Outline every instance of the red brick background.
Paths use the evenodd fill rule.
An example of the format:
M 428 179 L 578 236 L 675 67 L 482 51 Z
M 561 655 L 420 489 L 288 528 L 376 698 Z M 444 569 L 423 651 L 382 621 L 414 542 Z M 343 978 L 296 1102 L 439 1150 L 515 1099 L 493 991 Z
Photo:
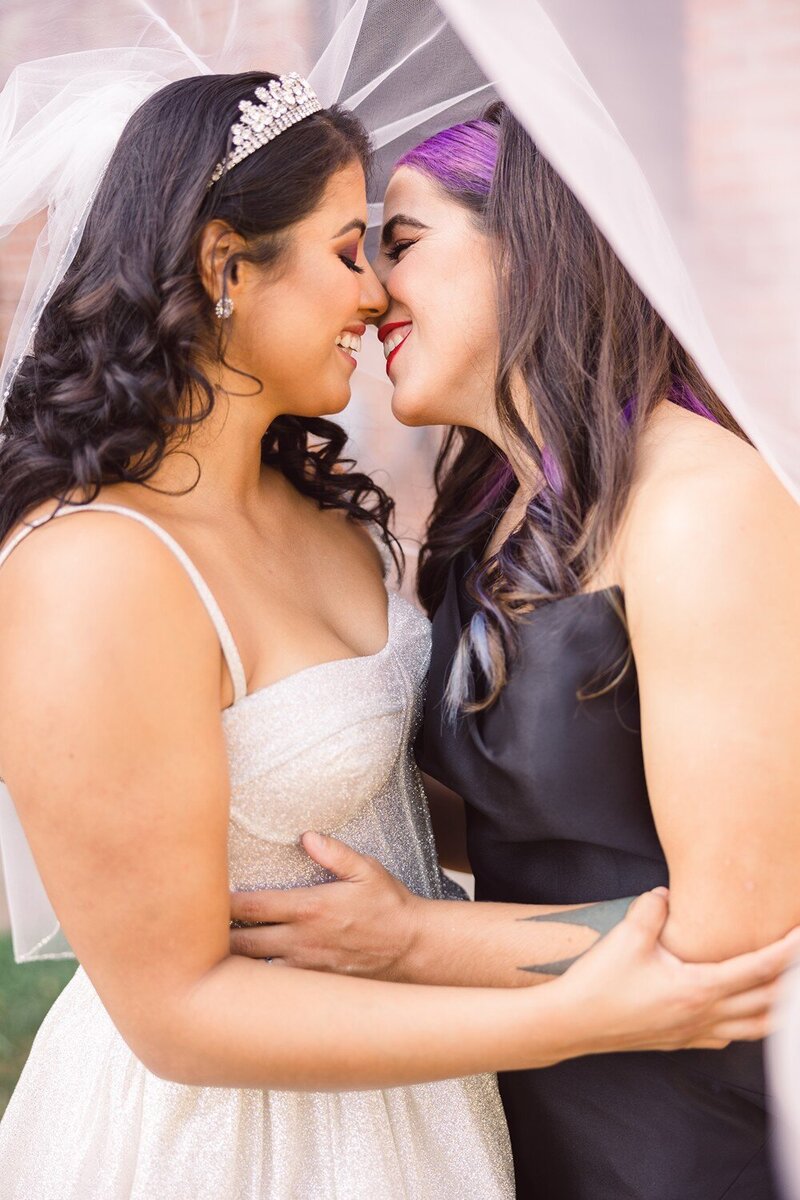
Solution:
M 753 395 L 769 397 L 770 406 L 796 412 L 800 403 L 800 330 L 797 319 L 797 298 L 800 293 L 800 241 L 797 236 L 798 200 L 800 193 L 800 4 L 795 0 L 684 0 L 685 21 L 686 141 L 693 206 L 700 217 L 704 256 L 712 269 L 716 258 L 722 262 L 730 284 L 718 297 L 721 315 L 731 334 L 724 347 L 725 355 Z

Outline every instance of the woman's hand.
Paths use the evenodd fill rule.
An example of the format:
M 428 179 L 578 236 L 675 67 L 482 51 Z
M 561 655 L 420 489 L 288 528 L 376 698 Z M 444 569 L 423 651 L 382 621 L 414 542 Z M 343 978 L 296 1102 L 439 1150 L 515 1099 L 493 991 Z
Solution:
M 760 1040 L 770 1032 L 778 977 L 800 951 L 800 929 L 795 929 L 784 938 L 764 948 L 716 963 L 684 963 L 665 949 L 659 940 L 668 915 L 667 889 L 658 889 L 638 897 L 621 923 L 575 963 L 557 984 L 581 1027 L 582 1048 L 578 1054 L 626 1050 L 673 1050 L 683 1048 L 722 1048 L 730 1042 Z
M 396 981 L 404 980 L 404 962 L 412 947 L 420 911 L 426 902 L 409 891 L 376 860 L 358 853 L 340 841 L 314 833 L 303 835 L 303 846 L 315 861 L 336 874 L 338 881 L 305 888 L 231 894 L 231 918 L 251 927 L 231 929 L 231 951 L 235 954 L 281 962 L 289 966 Z
M 634 902 L 625 918 L 602 939 L 592 929 L 530 921 L 536 906 L 431 901 L 415 896 L 373 859 L 362 855 L 335 839 L 307 833 L 302 842 L 313 859 L 337 875 L 339 880 L 309 888 L 233 894 L 231 914 L 234 920 L 250 923 L 253 927 L 230 930 L 232 953 L 302 968 L 402 982 L 510 987 L 542 984 L 552 977 L 523 970 L 531 961 L 546 963 L 570 957 L 576 959 L 557 984 L 575 1021 L 578 1054 L 637 1049 L 720 1048 L 733 1040 L 758 1040 L 767 1034 L 777 978 L 800 948 L 800 930 L 761 950 L 716 963 L 685 963 L 665 949 L 659 940 L 669 914 L 666 889 L 646 893 Z

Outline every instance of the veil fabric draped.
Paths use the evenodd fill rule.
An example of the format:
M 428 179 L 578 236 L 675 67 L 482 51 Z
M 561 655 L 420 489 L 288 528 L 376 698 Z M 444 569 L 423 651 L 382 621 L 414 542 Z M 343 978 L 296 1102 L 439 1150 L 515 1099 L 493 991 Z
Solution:
M 499 94 L 590 213 L 636 281 L 676 334 L 785 486 L 800 499 L 800 226 L 792 203 L 800 187 L 800 100 L 784 89 L 786 46 L 800 45 L 800 8 L 770 1 L 757 8 L 688 0 L 665 5 L 659 0 L 492 0 L 271 0 L 210 4 L 194 0 L 44 0 L 34 9 L 13 0 L 0 17 L 0 77 L 8 80 L 0 97 L 0 239 L 43 209 L 49 216 L 37 244 L 2 359 L 2 394 L 30 345 L 38 316 L 74 255 L 97 184 L 123 126 L 134 108 L 161 86 L 186 75 L 259 69 L 303 72 L 326 105 L 337 101 L 352 108 L 371 131 L 378 159 L 369 194 L 371 226 L 379 223 L 382 194 L 393 163 L 407 148 L 445 126 L 475 116 Z M 382 354 L 367 340 L 346 419 L 360 460 L 406 499 L 407 533 L 418 525 L 429 496 L 427 478 L 438 435 L 430 430 L 402 430 L 392 422 Z M 0 831 L 18 960 L 69 954 L 7 793 L 0 800 Z M 718 71 L 725 52 L 734 59 L 724 80 Z M 786 1049 L 800 1069 L 797 1036 Z

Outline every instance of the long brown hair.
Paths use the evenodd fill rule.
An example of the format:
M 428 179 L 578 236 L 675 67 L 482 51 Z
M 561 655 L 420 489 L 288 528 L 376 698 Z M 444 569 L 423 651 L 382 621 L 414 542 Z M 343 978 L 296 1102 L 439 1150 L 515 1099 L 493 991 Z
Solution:
M 522 521 L 495 554 L 480 562 L 488 537 L 517 485 L 508 461 L 482 433 L 458 426 L 449 431 L 435 466 L 436 500 L 419 559 L 418 591 L 427 612 L 434 613 L 442 598 L 451 564 L 468 550 L 476 558 L 465 585 L 478 607 L 461 638 L 451 672 L 446 700 L 449 711 L 476 711 L 493 705 L 504 685 L 518 644 L 518 625 L 527 612 L 584 589 L 607 554 L 629 497 L 638 438 L 653 408 L 667 397 L 741 435 L 740 429 L 572 192 L 505 106 L 495 104 L 483 120 L 458 127 L 459 139 L 438 134 L 402 160 L 427 174 L 453 199 L 464 203 L 497 246 L 500 345 L 495 388 L 496 412 L 517 460 L 530 462 L 540 483 Z M 482 688 L 473 687 L 476 666 L 482 677 Z

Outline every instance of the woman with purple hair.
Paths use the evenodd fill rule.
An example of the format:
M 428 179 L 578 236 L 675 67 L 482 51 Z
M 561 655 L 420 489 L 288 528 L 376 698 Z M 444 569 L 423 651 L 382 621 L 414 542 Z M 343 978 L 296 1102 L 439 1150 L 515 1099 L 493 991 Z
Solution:
M 403 424 L 451 426 L 436 466 L 436 501 L 420 556 L 418 595 L 433 620 L 433 652 L 419 759 L 429 776 L 442 861 L 475 872 L 477 904 L 415 898 L 378 865 L 331 838 L 306 849 L 343 882 L 317 889 L 298 913 L 268 893 L 235 901 L 248 918 L 282 924 L 234 937 L 244 953 L 279 955 L 291 964 L 413 982 L 501 987 L 534 985 L 558 975 L 621 918 L 632 897 L 669 881 L 672 890 L 663 946 L 690 960 L 718 959 L 762 945 L 800 918 L 794 878 L 800 849 L 798 726 L 798 510 L 572 193 L 507 110 L 497 105 L 485 118 L 441 132 L 401 158 L 387 191 L 378 271 L 391 300 L 379 330 L 394 391 L 393 412 Z M 760 1045 L 738 1042 L 721 1051 L 589 1055 L 542 1070 L 501 1074 L 500 1086 L 514 1151 L 518 1195 L 553 1200 L 765 1200 L 773 1195 Z M 468 861 L 459 850 L 458 818 L 465 808 Z

